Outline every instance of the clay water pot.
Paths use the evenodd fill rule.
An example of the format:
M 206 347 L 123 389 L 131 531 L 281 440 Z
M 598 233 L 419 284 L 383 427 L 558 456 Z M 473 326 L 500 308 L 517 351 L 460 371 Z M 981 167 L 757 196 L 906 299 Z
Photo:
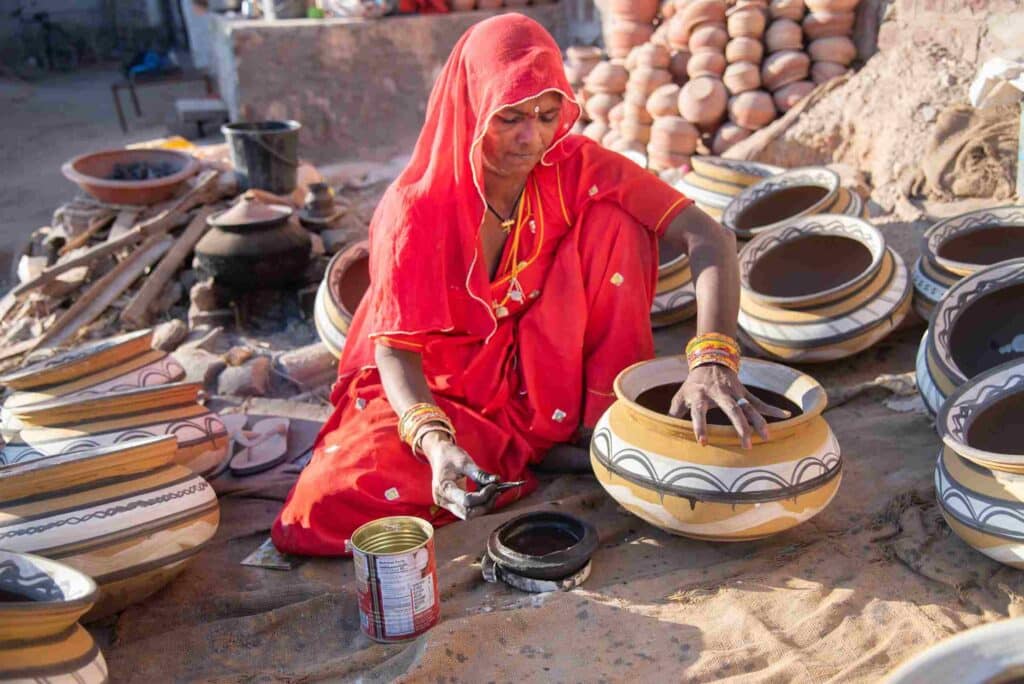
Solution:
M 605 44 L 608 55 L 613 58 L 625 58 L 633 47 L 647 42 L 652 36 L 654 29 L 650 23 L 644 23 L 614 19 L 606 23 L 604 31 Z
M 639 107 L 631 103 L 625 102 L 622 105 L 622 117 L 621 121 L 625 123 L 649 126 L 653 123 L 654 117 L 647 111 L 646 107 Z
M 314 320 L 317 331 L 324 344 L 335 356 L 340 357 L 343 350 L 348 329 L 358 307 L 369 288 L 369 255 L 368 242 L 361 241 L 334 256 L 329 264 L 323 280 L 318 289 L 314 306 Z
M 679 109 L 682 116 L 691 123 L 701 128 L 711 128 L 720 122 L 726 112 L 728 95 L 725 87 L 719 79 L 711 77 L 703 76 L 692 80 L 682 87 L 679 97 Z
M 566 54 L 569 61 L 576 64 L 590 64 L 595 65 L 603 59 L 603 53 L 601 49 L 594 46 L 574 45 L 566 48 Z
M 728 107 L 729 117 L 732 122 L 751 130 L 756 130 L 765 126 L 775 119 L 776 111 L 770 94 L 760 90 L 753 90 L 733 96 L 729 101 Z
M 729 39 L 729 35 L 726 30 L 725 26 L 721 24 L 702 24 L 701 26 L 692 31 L 688 43 L 688 47 L 691 53 L 695 54 L 704 50 L 722 52 Z
M 672 83 L 658 87 L 650 95 L 646 103 L 646 108 L 649 114 L 654 117 L 678 116 L 679 112 L 678 107 L 678 98 L 680 90 L 679 86 Z
M 624 121 L 620 125 L 618 129 L 622 140 L 628 143 L 643 143 L 642 151 L 646 154 L 646 144 L 650 141 L 652 124 L 644 124 L 634 121 Z M 630 144 L 630 148 L 634 147 Z
M 562 65 L 567 81 L 574 90 L 579 89 L 582 85 L 587 74 L 593 67 L 587 64 L 586 68 L 582 65 L 567 62 Z
M 916 369 L 918 387 L 926 405 L 932 412 L 938 412 L 947 398 L 958 388 L 972 378 L 1002 363 L 1024 358 L 1024 340 L 1019 339 L 1024 327 L 1024 309 L 1020 305 L 1024 292 L 1024 257 L 1000 262 L 982 269 L 954 284 L 939 302 L 932 315 L 931 324 L 919 350 Z
M 78 623 L 78 619 L 92 608 L 97 596 L 97 585 L 91 578 L 67 565 L 35 555 L 0 550 L 0 642 L 5 645 L 3 662 L 0 666 L 0 682 L 43 682 L 73 681 L 83 684 L 105 684 L 108 680 L 107 665 L 101 652 L 91 636 Z
M 727 159 L 715 156 L 694 156 L 692 169 L 703 178 L 704 187 L 711 188 L 710 181 L 727 184 L 742 189 L 755 184 L 765 179 L 780 174 L 786 170 L 781 167 L 753 161 Z
M 803 34 L 800 24 L 790 19 L 781 18 L 773 21 L 766 30 L 764 38 L 765 45 L 768 53 L 772 53 L 787 50 L 801 50 L 803 46 Z
M 624 102 L 619 102 L 608 111 L 607 118 L 609 125 L 615 127 L 622 121 L 624 113 Z
M 639 67 L 631 72 L 627 86 L 627 90 L 630 90 L 642 96 L 644 101 L 641 106 L 646 103 L 646 99 L 654 90 L 663 85 L 672 83 L 672 78 L 671 74 L 667 69 L 646 67 Z
M 702 77 L 713 77 L 717 79 L 723 75 L 726 67 L 726 61 L 724 56 L 721 52 L 713 50 L 706 50 L 692 53 L 688 63 L 687 70 L 690 79 L 696 79 Z
M 855 18 L 855 12 L 823 13 L 813 13 L 806 16 L 802 23 L 804 33 L 810 41 L 822 38 L 852 35 Z
M 804 0 L 804 3 L 809 11 L 813 13 L 829 13 L 852 12 L 855 10 L 860 0 Z
M 216 494 L 204 479 L 173 463 L 177 440 L 169 436 L 132 441 L 115 447 L 61 455 L 0 469 L 0 524 L 9 534 L 4 550 L 45 556 L 59 552 L 61 562 L 91 577 L 99 587 L 98 600 L 82 621 L 99 619 L 145 599 L 171 581 L 212 538 L 220 520 Z
M 771 177 L 744 189 L 729 205 L 723 217 L 724 225 L 735 232 L 740 239 L 749 239 L 760 233 L 767 232 L 784 226 L 801 216 L 824 212 L 836 202 L 840 188 L 839 177 L 832 171 L 823 167 L 803 167 Z
M 847 66 L 857 57 L 857 49 L 852 39 L 846 36 L 837 36 L 826 38 L 820 38 L 809 43 L 807 50 L 811 58 L 816 61 L 834 62 Z
M 743 541 L 771 536 L 805 521 L 827 507 L 841 481 L 842 462 L 839 445 L 821 414 L 827 402 L 824 390 L 813 378 L 789 368 L 765 361 L 743 359 L 739 378 L 750 390 L 792 410 L 793 417 L 771 424 L 771 439 L 765 443 L 756 438 L 752 450 L 741 449 L 735 431 L 717 414 L 709 419 L 708 432 L 710 447 L 701 447 L 694 439 L 690 421 L 667 416 L 668 400 L 687 375 L 685 359 L 670 356 L 636 364 L 620 373 L 614 385 L 616 401 L 597 423 L 591 443 L 591 463 L 598 481 L 620 505 L 649 523 L 671 533 L 704 540 Z
M 629 53 L 633 58 L 636 66 L 658 69 L 668 69 L 671 60 L 671 56 L 669 50 L 665 46 L 652 43 L 646 43 L 636 47 Z
M 723 153 L 735 144 L 749 137 L 753 132 L 738 125 L 731 122 L 727 122 L 720 127 L 716 132 L 712 142 L 711 149 L 714 154 L 719 155 Z
M 628 71 L 624 66 L 605 61 L 597 64 L 584 80 L 586 89 L 594 94 L 602 93 L 613 94 L 619 94 L 624 91 L 629 77 Z
M 617 18 L 640 23 L 652 23 L 657 14 L 658 10 L 658 0 L 609 0 L 604 11 Z
M 727 21 L 728 35 L 734 38 L 743 37 L 759 39 L 763 36 L 767 22 L 766 12 L 758 5 L 737 5 L 727 13 Z
M 810 69 L 811 79 L 817 84 L 822 84 L 847 73 L 850 69 L 845 65 L 833 62 L 823 61 L 814 61 Z
M 653 171 L 660 172 L 679 169 L 689 164 L 690 155 L 669 152 L 659 147 L 653 147 L 649 143 L 647 148 L 648 168 Z
M 1024 257 L 1024 208 L 1018 205 L 1008 205 L 969 212 L 939 221 L 925 232 L 921 244 L 922 254 L 945 271 L 958 277 L 970 275 L 987 266 L 1009 259 Z
M 970 629 L 942 641 L 918 654 L 890 674 L 883 684 L 916 684 L 922 682 L 984 682 L 990 684 L 1015 682 L 1024 667 L 1024 654 L 1019 647 L 1024 637 L 1024 619 L 1017 618 L 1004 620 Z
M 806 53 L 798 50 L 788 50 L 771 54 L 764 62 L 761 70 L 764 87 L 772 91 L 778 90 L 784 86 L 797 81 L 805 80 L 809 74 L 810 66 L 810 60 Z
M 678 50 L 672 53 L 671 60 L 668 68 L 673 77 L 674 82 L 679 85 L 684 84 L 688 78 L 687 71 L 688 62 L 691 55 L 688 50 Z
M 659 253 L 660 257 L 667 260 L 659 269 L 659 276 L 651 310 L 651 328 L 658 329 L 673 325 L 693 317 L 696 313 L 696 296 L 688 259 L 685 255 L 663 254 Z
M 608 133 L 610 129 L 606 122 L 600 121 L 591 121 L 584 129 L 582 134 L 587 137 L 597 142 L 601 142 Z
M 780 112 L 786 112 L 811 93 L 816 88 L 816 84 L 811 81 L 803 80 L 794 82 L 784 86 L 773 93 L 773 97 L 775 105 Z
M 726 60 L 730 63 L 747 62 L 758 64 L 762 61 L 764 50 L 762 42 L 756 39 L 744 37 L 740 37 L 730 40 L 725 49 Z
M 796 22 L 800 22 L 805 13 L 805 4 L 804 0 L 771 0 L 769 7 L 769 14 L 772 19 L 787 19 Z
M 621 139 L 621 137 L 618 131 L 614 129 L 609 129 L 605 135 L 600 141 L 601 145 L 609 149 L 615 149 L 615 147 Z
M 844 216 L 824 214 L 804 217 L 787 226 L 755 237 L 741 252 L 741 261 L 745 267 L 739 321 L 742 338 L 768 356 L 790 363 L 808 363 L 833 361 L 861 352 L 881 340 L 900 324 L 910 310 L 912 290 L 907 270 L 902 260 L 893 250 L 886 248 L 879 232 L 864 221 Z M 848 260 L 831 260 L 839 253 L 850 256 Z
M 690 27 L 682 16 L 678 13 L 666 22 L 667 29 L 666 36 L 670 48 L 676 50 L 688 50 L 688 45 L 690 34 Z
M 593 121 L 608 121 L 608 116 L 612 108 L 623 101 L 621 96 L 607 93 L 596 93 L 586 100 L 585 111 L 588 117 Z
M 673 0 L 665 0 L 662 4 L 660 10 L 663 19 L 668 20 L 674 16 L 676 12 L 676 6 Z
M 934 308 L 946 293 L 950 287 L 958 282 L 962 276 L 950 272 L 935 264 L 931 258 L 924 254 L 915 261 L 912 271 L 912 278 L 914 286 L 914 294 L 913 307 L 920 317 L 926 321 L 930 320 Z
M 665 151 L 681 155 L 692 155 L 695 151 L 700 134 L 697 128 L 680 116 L 656 118 L 651 128 L 651 144 L 660 147 Z
M 758 65 L 750 62 L 737 62 L 728 65 L 723 76 L 723 82 L 731 94 L 736 95 L 759 88 L 761 84 L 761 80 L 760 69 Z
M 477 4 L 476 0 L 449 0 L 451 11 L 471 11 L 475 9 Z
M 688 39 L 691 32 L 699 25 L 703 23 L 711 23 L 724 25 L 726 21 L 726 3 L 722 0 L 692 0 L 684 5 L 677 5 L 678 15 L 686 31 Z

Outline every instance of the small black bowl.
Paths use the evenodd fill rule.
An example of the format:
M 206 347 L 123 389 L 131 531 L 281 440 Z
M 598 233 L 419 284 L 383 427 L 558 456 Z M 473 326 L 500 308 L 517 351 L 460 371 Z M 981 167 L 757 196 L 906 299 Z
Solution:
M 505 523 L 492 532 L 488 540 L 487 552 L 496 563 L 521 576 L 542 580 L 558 580 L 576 573 L 589 561 L 598 544 L 598 535 L 593 525 L 568 514 L 544 511 L 524 514 Z

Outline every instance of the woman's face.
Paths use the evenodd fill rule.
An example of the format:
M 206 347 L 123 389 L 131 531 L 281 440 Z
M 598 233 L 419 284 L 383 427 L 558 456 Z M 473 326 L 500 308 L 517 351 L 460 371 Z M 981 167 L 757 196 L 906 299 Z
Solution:
M 503 176 L 525 176 L 539 161 L 553 140 L 559 125 L 563 97 L 558 93 L 549 92 L 514 106 L 501 109 L 492 117 L 482 142 L 482 153 L 484 166 L 491 173 Z

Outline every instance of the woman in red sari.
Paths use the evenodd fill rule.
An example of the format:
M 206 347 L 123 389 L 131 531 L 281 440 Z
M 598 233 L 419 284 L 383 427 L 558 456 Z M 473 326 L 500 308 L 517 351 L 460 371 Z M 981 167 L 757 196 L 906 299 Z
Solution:
M 410 163 L 385 194 L 370 225 L 371 287 L 353 319 L 331 399 L 336 409 L 319 436 L 312 459 L 288 497 L 271 534 L 281 551 L 313 555 L 342 555 L 350 535 L 361 524 L 386 515 L 415 515 L 440 525 L 510 503 L 537 486 L 529 466 L 574 452 L 568 449 L 613 401 L 612 382 L 624 367 L 653 356 L 650 311 L 657 275 L 659 237 L 691 256 L 699 306 L 698 331 L 735 336 L 739 289 L 734 238 L 678 192 L 629 160 L 569 132 L 580 113 L 564 75 L 559 48 L 543 27 L 520 14 L 507 14 L 476 24 L 460 39 L 434 87 L 423 128 Z M 704 439 L 704 412 L 714 404 L 726 411 L 747 445 L 754 431 L 767 436 L 762 413 L 776 414 L 744 390 L 730 364 L 707 363 L 694 368 L 672 404 L 675 415 L 691 408 L 698 437 Z M 499 492 L 498 482 L 525 481 L 521 486 Z

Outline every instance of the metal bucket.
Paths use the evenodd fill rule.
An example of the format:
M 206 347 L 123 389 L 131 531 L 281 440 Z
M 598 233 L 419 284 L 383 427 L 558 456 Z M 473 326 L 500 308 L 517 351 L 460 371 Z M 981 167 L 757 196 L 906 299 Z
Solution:
M 394 516 L 380 519 L 363 525 L 354 532 L 348 544 L 354 560 L 362 630 L 373 640 L 386 643 L 410 640 L 424 633 L 437 623 L 440 615 L 433 528 L 429 523 L 419 518 L 407 516 Z
M 257 188 L 279 195 L 287 195 L 295 189 L 297 182 L 298 154 L 298 138 L 301 124 L 292 120 L 281 121 L 237 122 L 222 125 L 221 130 L 229 145 L 231 160 L 239 177 L 241 189 Z

